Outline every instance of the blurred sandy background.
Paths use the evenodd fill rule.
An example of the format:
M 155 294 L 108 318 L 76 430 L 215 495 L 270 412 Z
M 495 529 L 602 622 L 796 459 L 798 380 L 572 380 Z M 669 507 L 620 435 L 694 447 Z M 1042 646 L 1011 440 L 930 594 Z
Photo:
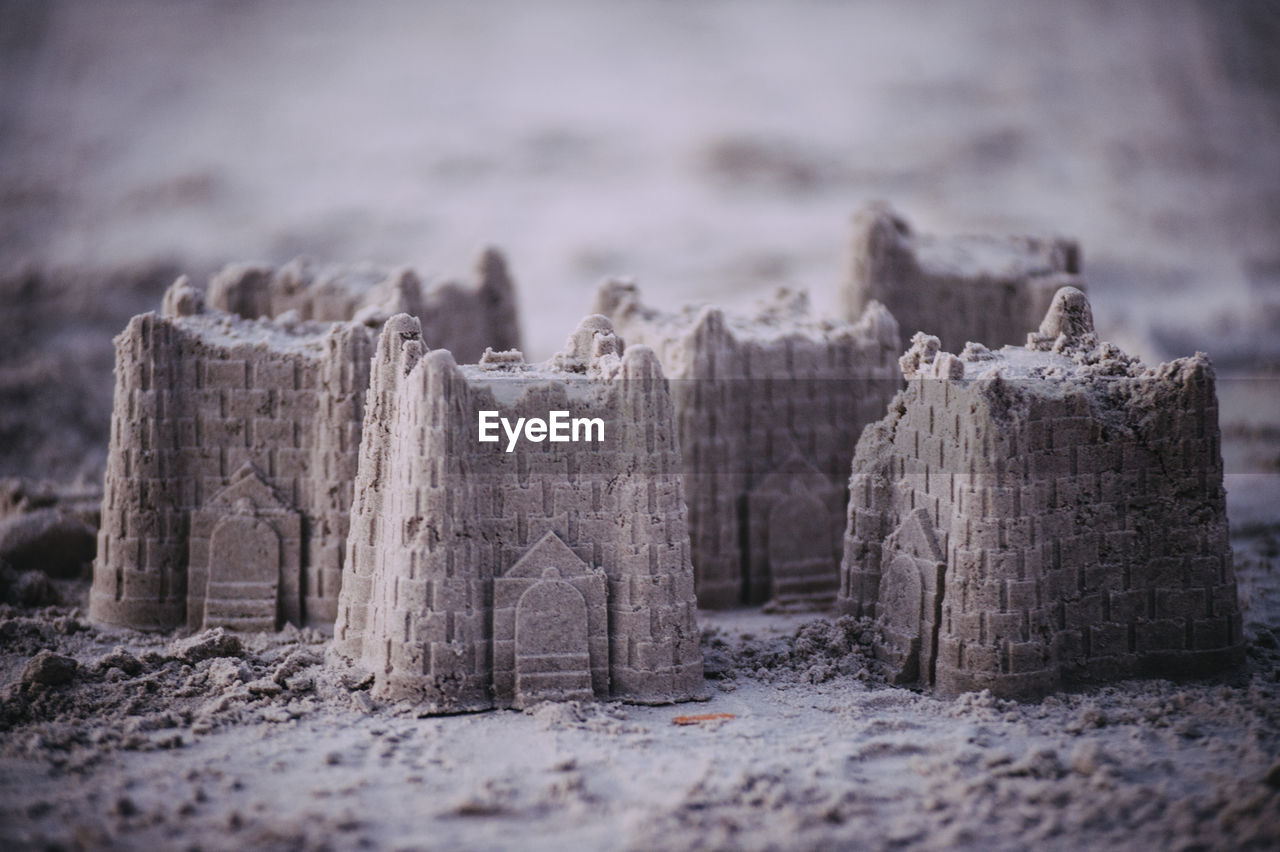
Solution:
M 849 212 L 872 198 L 889 200 L 922 231 L 1058 232 L 1081 239 L 1098 322 L 1108 336 L 1151 360 L 1207 350 L 1225 375 L 1249 375 L 1231 415 L 1266 440 L 1276 440 L 1280 403 L 1266 391 L 1280 354 L 1280 5 L 1262 2 L 802 2 L 418 3 L 278 2 L 8 2 L 0 3 L 0 272 L 0 473 L 95 478 L 105 451 L 112 335 L 136 312 L 156 307 L 163 287 L 181 270 L 200 282 L 226 261 L 292 259 L 410 263 L 426 274 L 464 275 L 478 247 L 492 242 L 506 251 L 518 281 L 529 357 L 548 357 L 584 312 L 603 275 L 634 275 L 652 303 L 710 299 L 737 304 L 780 283 L 809 287 L 819 309 L 834 304 Z M 1269 449 L 1258 458 L 1227 459 L 1235 471 L 1267 466 Z

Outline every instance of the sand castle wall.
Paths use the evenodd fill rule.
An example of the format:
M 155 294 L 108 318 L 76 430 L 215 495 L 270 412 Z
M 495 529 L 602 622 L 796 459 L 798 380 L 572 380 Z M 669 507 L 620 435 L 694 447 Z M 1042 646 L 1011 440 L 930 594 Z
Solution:
M 300 320 L 333 321 L 355 320 L 379 326 L 391 316 L 401 312 L 420 318 L 425 338 L 433 348 L 449 349 L 462 362 L 475 362 L 488 346 L 500 351 L 520 347 L 515 288 L 502 253 L 492 247 L 480 252 L 473 275 L 469 281 L 424 280 L 410 268 L 388 270 L 372 265 L 317 267 L 300 258 L 278 268 L 259 264 L 231 264 L 211 279 L 207 296 L 210 306 L 251 319 L 262 317 L 275 318 L 290 312 Z
M 490 353 L 477 365 L 459 367 L 449 352 L 425 350 L 417 322 L 403 315 L 390 321 L 377 349 L 348 546 L 349 569 L 336 626 L 336 650 L 374 673 L 377 694 L 416 701 L 435 712 L 526 705 L 545 698 L 622 698 L 639 701 L 667 701 L 691 698 L 702 691 L 701 657 L 679 450 L 667 385 L 653 351 L 641 346 L 621 351 L 621 344 L 603 317 L 588 318 L 554 362 L 529 366 L 518 353 Z M 604 441 L 588 443 L 521 442 L 515 450 L 479 440 L 478 411 L 494 410 L 513 421 L 558 410 L 603 421 Z
M 866 430 L 854 460 L 840 595 L 842 610 L 878 618 L 885 635 L 876 650 L 900 682 L 933 684 L 945 695 L 986 688 L 1006 697 L 1032 697 L 1075 683 L 1138 675 L 1211 672 L 1240 660 L 1241 626 L 1227 528 L 1213 368 L 1202 354 L 1148 369 L 1092 336 L 1091 319 L 1072 328 L 1060 320 L 1067 308 L 1087 315 L 1088 305 L 1080 291 L 1065 290 L 1028 349 L 1007 347 L 996 354 L 974 346 L 960 358 L 940 351 L 936 340 L 919 336 L 903 363 L 909 382 L 883 421 Z
M 330 625 L 335 615 L 374 331 L 360 324 L 300 328 L 294 332 L 200 308 L 199 297 L 183 280 L 166 295 L 166 312 L 135 317 L 116 341 L 116 383 L 108 466 L 89 615 L 96 621 L 148 629 L 204 625 L 209 567 L 220 555 L 210 552 L 210 541 L 223 518 L 248 511 L 243 522 L 230 521 L 223 538 L 234 547 L 235 531 L 270 527 L 277 543 L 279 618 L 298 624 Z M 247 601 L 241 613 L 231 601 L 215 619 L 261 628 L 261 615 Z
M 699 605 L 721 607 L 772 600 L 782 604 L 830 601 L 837 590 L 849 452 L 865 425 L 878 419 L 902 382 L 896 364 L 899 332 L 892 316 L 879 305 L 871 305 L 856 324 L 813 320 L 803 294 L 783 292 L 752 317 L 734 317 L 714 308 L 690 309 L 674 315 L 643 306 L 635 285 L 609 281 L 597 295 L 596 309 L 611 316 L 625 340 L 654 347 L 671 382 L 685 467 Z
M 917 330 L 938 337 L 944 350 L 958 352 L 969 340 L 995 347 L 1022 343 L 1027 329 L 1035 327 L 1046 313 L 1055 292 L 1064 285 L 1083 289 L 1079 244 L 1072 240 L 1023 236 L 958 236 L 943 238 L 915 233 L 907 221 L 886 205 L 875 203 L 853 217 L 848 253 L 847 277 L 840 293 L 841 316 L 853 322 L 873 299 L 885 305 L 897 320 L 905 343 Z

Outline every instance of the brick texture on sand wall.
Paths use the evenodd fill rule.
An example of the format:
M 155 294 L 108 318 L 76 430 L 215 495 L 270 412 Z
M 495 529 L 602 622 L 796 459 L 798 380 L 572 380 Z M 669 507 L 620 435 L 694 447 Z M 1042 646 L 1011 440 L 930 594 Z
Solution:
M 1170 675 L 1213 673 L 1243 660 L 1243 644 L 1227 524 L 1213 367 L 1202 353 L 1149 369 L 1095 336 L 1088 301 L 1080 290 L 1063 288 L 1027 345 L 993 351 L 971 343 L 959 357 L 941 351 L 937 338 L 918 334 L 901 363 L 908 383 L 886 417 L 863 434 L 853 465 L 839 604 L 846 613 L 877 617 L 884 636 L 875 649 L 898 682 L 931 685 L 944 695 L 984 689 L 1005 697 L 1035 697 L 1072 684 L 1151 674 Z

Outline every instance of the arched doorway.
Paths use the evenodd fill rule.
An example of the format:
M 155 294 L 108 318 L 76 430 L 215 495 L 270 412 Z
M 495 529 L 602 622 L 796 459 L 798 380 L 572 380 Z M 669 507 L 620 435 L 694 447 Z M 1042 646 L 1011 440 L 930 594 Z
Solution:
M 771 575 L 773 600 L 781 602 L 819 597 L 830 592 L 834 582 L 835 570 L 831 546 L 830 511 L 821 501 L 806 495 L 793 494 L 777 498 L 769 512 L 767 524 L 768 557 Z
M 897 684 L 921 683 L 931 684 L 934 680 L 946 567 L 929 515 L 921 508 L 909 515 L 887 539 L 882 552 L 883 568 L 879 583 L 877 614 L 883 628 L 882 639 L 876 643 L 876 656 L 888 666 L 891 682 Z
M 222 626 L 230 629 L 258 631 L 274 630 L 277 622 L 281 553 L 279 536 L 269 524 L 245 512 L 224 517 L 214 528 L 209 545 L 208 577 L 204 601 L 204 628 Z
M 197 630 L 220 625 L 232 629 L 272 629 L 281 620 L 300 626 L 304 623 L 301 516 L 268 485 L 257 468 L 247 461 L 231 478 L 231 482 L 190 513 L 187 584 L 187 624 Z M 268 612 L 265 604 L 250 618 L 244 617 L 246 595 L 272 600 Z M 217 597 L 212 608 L 206 606 L 206 595 L 212 586 Z M 274 588 L 255 587 L 251 584 L 274 584 Z M 214 618 L 206 624 L 206 611 Z
M 560 579 L 556 568 L 548 568 L 541 579 L 522 594 L 516 607 L 515 622 L 515 706 L 525 707 L 544 700 L 589 700 L 593 697 L 588 638 L 587 606 L 583 595 L 570 583 Z
M 882 613 L 887 652 L 893 657 L 890 661 L 897 674 L 894 682 L 905 683 L 918 681 L 920 674 L 921 631 L 923 599 L 923 585 L 920 568 L 916 559 L 907 554 L 899 553 L 892 559 L 882 575 L 880 604 Z

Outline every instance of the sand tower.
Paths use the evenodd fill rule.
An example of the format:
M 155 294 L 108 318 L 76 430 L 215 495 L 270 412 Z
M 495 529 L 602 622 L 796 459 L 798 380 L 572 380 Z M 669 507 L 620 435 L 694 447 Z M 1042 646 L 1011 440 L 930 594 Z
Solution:
M 374 362 L 349 539 L 348 564 L 336 627 L 336 651 L 374 673 L 377 695 L 418 702 L 431 713 L 528 705 L 547 699 L 619 698 L 642 702 L 682 701 L 703 693 L 702 666 L 675 416 L 658 359 L 647 346 L 625 349 L 605 317 L 587 317 L 571 337 L 565 350 L 545 364 L 527 364 L 519 352 L 487 352 L 477 365 L 459 366 L 448 351 L 426 349 L 418 322 L 404 314 L 388 321 Z M 485 441 L 484 418 L 504 420 L 498 441 Z M 563 440 L 556 440 L 558 411 L 567 418 Z M 544 427 L 515 428 L 512 439 L 508 426 L 537 419 Z
M 1095 336 L 1089 303 L 1080 290 L 1063 288 L 1026 346 L 991 351 L 972 343 L 958 356 L 941 351 L 937 338 L 918 334 L 901 364 L 908 383 L 885 418 L 865 431 L 854 458 L 840 595 L 843 610 L 877 618 L 884 636 L 875 649 L 898 682 L 932 685 L 945 695 L 986 688 L 1003 697 L 1033 697 L 1077 683 L 1151 674 L 1190 674 L 1216 671 L 1241 660 L 1241 624 L 1226 520 L 1214 372 L 1203 353 L 1149 369 Z
M 200 293 L 181 279 L 165 294 L 163 313 L 136 316 L 116 340 L 116 383 L 110 445 L 89 613 L 95 621 L 143 629 L 220 626 L 253 630 L 274 629 L 282 621 L 328 627 L 335 616 L 370 361 L 376 331 L 360 323 L 297 323 L 287 328 L 269 321 L 248 320 L 203 306 Z

